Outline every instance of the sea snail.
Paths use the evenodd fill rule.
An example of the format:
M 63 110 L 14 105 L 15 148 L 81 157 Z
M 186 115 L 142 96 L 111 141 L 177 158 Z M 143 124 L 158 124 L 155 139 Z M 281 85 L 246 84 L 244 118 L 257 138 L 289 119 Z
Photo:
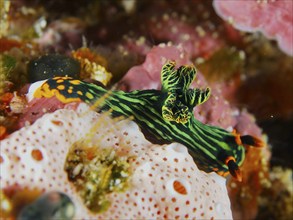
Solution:
M 156 140 L 162 143 L 178 142 L 186 146 L 200 169 L 209 172 L 214 171 L 221 175 L 229 173 L 239 181 L 243 180 L 241 174 L 239 167 L 243 162 L 245 157 L 245 150 L 244 145 L 260 147 L 264 144 L 262 141 L 249 135 L 241 136 L 235 132 L 229 132 L 221 128 L 204 124 L 195 119 L 193 112 L 194 107 L 206 101 L 209 97 L 211 92 L 209 88 L 202 90 L 197 88 L 193 89 L 189 88 L 196 75 L 196 70 L 193 65 L 187 66 L 181 66 L 176 69 L 174 61 L 168 61 L 162 68 L 161 74 L 162 90 L 137 90 L 129 92 L 119 91 L 109 91 L 100 86 L 67 77 L 57 77 L 49 79 L 42 84 L 34 93 L 34 97 L 50 97 L 55 96 L 62 102 L 67 103 L 77 101 L 83 101 L 93 106 L 97 111 L 102 112 L 109 111 L 112 117 L 116 117 L 120 116 L 131 117 L 152 140 Z

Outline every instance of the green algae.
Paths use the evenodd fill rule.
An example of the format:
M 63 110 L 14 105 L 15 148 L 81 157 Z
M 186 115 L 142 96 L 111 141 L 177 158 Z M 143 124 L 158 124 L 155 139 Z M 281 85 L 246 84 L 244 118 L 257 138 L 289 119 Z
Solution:
M 16 64 L 16 60 L 11 56 L 3 54 L 1 54 L 0 57 L 0 94 L 2 94 L 4 92 L 5 88 L 5 83 L 3 83 L 7 80 L 9 80 L 12 70 L 15 68 Z
M 111 204 L 108 195 L 115 192 L 124 192 L 128 187 L 128 179 L 130 175 L 129 168 L 130 167 L 126 157 L 118 157 L 114 150 L 109 149 L 107 150 L 96 147 L 84 147 L 82 143 L 78 143 L 73 146 L 66 159 L 65 170 L 67 171 L 69 180 L 73 183 L 82 199 L 83 199 L 86 206 L 89 210 L 95 213 L 100 213 L 106 211 Z

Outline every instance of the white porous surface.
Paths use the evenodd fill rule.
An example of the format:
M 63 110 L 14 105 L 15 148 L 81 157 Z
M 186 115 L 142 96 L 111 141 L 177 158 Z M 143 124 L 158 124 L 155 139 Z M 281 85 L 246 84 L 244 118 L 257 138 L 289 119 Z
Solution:
M 47 113 L 33 124 L 16 131 L 0 142 L 1 146 L 0 175 L 1 189 L 17 185 L 21 189 L 39 189 L 44 192 L 57 191 L 66 193 L 72 200 L 75 206 L 75 219 L 87 219 L 91 218 L 100 219 L 182 219 L 232 219 L 232 215 L 224 178 L 214 173 L 208 174 L 199 170 L 188 152 L 186 147 L 175 142 L 169 145 L 156 145 L 147 141 L 136 124 L 129 120 L 113 120 L 105 114 L 99 114 L 93 111 L 85 104 L 80 104 L 76 110 L 61 109 L 51 113 Z M 130 163 L 130 169 L 129 186 L 125 192 L 113 192 L 108 195 L 111 205 L 105 212 L 97 214 L 88 210 L 73 184 L 69 181 L 64 166 L 68 151 L 73 144 L 86 138 L 89 144 L 98 145 L 102 148 L 113 148 L 118 155 L 134 156 Z M 42 155 L 42 159 L 36 159 L 31 152 L 37 152 Z

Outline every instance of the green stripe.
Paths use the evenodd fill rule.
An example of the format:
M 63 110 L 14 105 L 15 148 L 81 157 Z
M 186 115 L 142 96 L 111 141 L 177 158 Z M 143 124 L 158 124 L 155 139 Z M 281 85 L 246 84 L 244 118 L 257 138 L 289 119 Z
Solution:
M 136 99 L 134 102 L 131 94 L 126 93 L 122 96 L 113 92 L 106 102 L 107 109 L 113 109 L 112 115 L 117 116 L 123 115 L 127 117 L 133 116 L 138 125 L 141 127 L 147 128 L 147 130 L 158 138 L 171 142 L 174 141 L 178 142 L 186 146 L 196 154 L 199 155 L 206 155 L 206 157 L 201 157 L 202 162 L 212 164 L 213 166 L 204 167 L 207 171 L 211 171 L 216 162 L 216 164 L 222 168 L 222 162 L 217 159 L 217 151 L 219 146 L 226 148 L 222 141 L 222 129 L 219 133 L 211 132 L 212 127 L 206 127 L 210 129 L 202 129 L 203 125 L 199 126 L 199 123 L 190 123 L 187 130 L 182 124 L 170 123 L 164 121 L 156 108 L 155 110 L 151 101 Z M 148 91 L 148 95 L 144 94 L 140 96 L 139 92 L 135 91 L 135 96 L 141 98 L 154 97 L 155 95 L 152 91 Z M 194 134 L 191 137 L 190 133 Z
M 238 165 L 244 161 L 244 148 L 237 145 L 233 135 L 225 130 L 220 128 L 203 124 L 195 119 L 192 112 L 193 107 L 207 100 L 210 94 L 210 90 L 188 89 L 188 88 L 196 74 L 194 66 L 184 67 L 175 70 L 175 62 L 170 62 L 163 66 L 161 77 L 162 83 L 162 91 L 150 90 L 126 92 L 120 91 L 108 91 L 101 87 L 96 85 L 80 81 L 78 85 L 73 85 L 69 79 L 59 84 L 54 78 L 47 81 L 50 89 L 57 89 L 58 85 L 64 85 L 65 89 L 58 92 L 65 97 L 78 97 L 82 100 L 96 106 L 97 111 L 107 111 L 111 109 L 111 113 L 112 117 L 124 116 L 127 117 L 134 117 L 135 122 L 142 128 L 159 140 L 166 142 L 178 142 L 186 146 L 192 154 L 195 161 L 199 168 L 209 172 L 216 168 L 224 172 L 229 171 L 223 160 L 226 156 L 234 156 Z M 73 93 L 68 93 L 69 87 L 73 87 Z M 85 95 L 89 92 L 93 97 Z M 97 107 L 95 103 L 101 104 Z M 176 120 L 182 122 L 177 124 Z M 105 99 L 100 103 L 101 99 Z M 186 105 L 188 113 L 186 113 Z M 77 92 L 82 92 L 82 95 Z

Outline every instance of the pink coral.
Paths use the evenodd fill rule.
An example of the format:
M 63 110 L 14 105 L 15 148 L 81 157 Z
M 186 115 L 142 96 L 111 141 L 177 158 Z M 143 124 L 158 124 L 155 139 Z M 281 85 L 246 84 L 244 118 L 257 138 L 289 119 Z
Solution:
M 186 17 L 182 16 L 181 18 L 170 15 L 166 13 L 160 16 L 153 16 L 149 23 L 149 30 L 152 35 L 157 39 L 169 40 L 176 44 L 180 44 L 187 50 L 188 54 L 190 54 L 194 57 L 203 56 L 207 56 L 211 54 L 218 49 L 223 45 L 223 40 L 212 36 L 216 36 L 217 33 L 213 30 L 209 29 L 207 24 L 198 24 L 194 27 L 195 24 L 189 24 L 186 21 Z M 195 12 L 189 13 L 191 14 Z
M 177 47 L 164 44 L 160 44 L 159 46 L 153 48 L 147 53 L 145 61 L 142 65 L 132 67 L 123 78 L 119 83 L 121 89 L 128 90 L 128 91 L 133 90 L 140 89 L 160 89 L 161 85 L 160 78 L 160 74 L 161 68 L 167 59 L 172 60 L 176 60 L 177 66 L 184 65 L 190 63 L 189 58 L 186 53 L 181 46 L 177 46 Z
M 213 4 L 217 14 L 225 20 L 227 20 L 231 22 L 233 26 L 240 30 L 245 31 L 251 32 L 260 31 L 269 38 L 273 38 L 277 40 L 279 46 L 283 51 L 289 55 L 293 56 L 293 1 L 289 0 L 243 0 L 224 0 L 226 1 L 218 0 L 214 0 Z

